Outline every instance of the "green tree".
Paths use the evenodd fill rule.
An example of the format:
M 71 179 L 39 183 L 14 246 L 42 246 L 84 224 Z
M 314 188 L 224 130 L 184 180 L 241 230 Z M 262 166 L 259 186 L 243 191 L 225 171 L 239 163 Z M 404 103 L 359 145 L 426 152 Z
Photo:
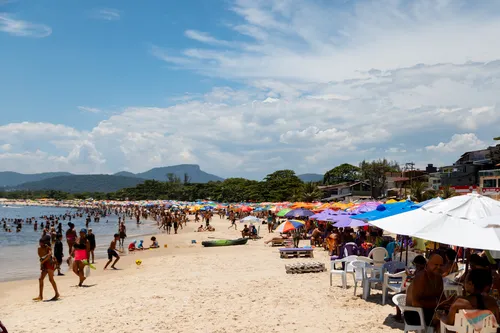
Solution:
M 428 199 L 426 195 L 427 184 L 423 182 L 413 182 L 411 185 L 410 191 L 410 195 L 412 200 L 417 202 L 421 202 L 426 200 Z
M 267 201 L 279 202 L 292 200 L 293 196 L 297 194 L 297 190 L 302 189 L 303 183 L 296 175 L 293 170 L 278 170 L 273 173 L 266 176 L 262 185 L 262 191 L 264 199 Z
M 330 185 L 337 184 L 345 182 L 351 182 L 355 181 L 359 179 L 360 168 L 357 167 L 350 164 L 344 163 L 330 170 L 324 174 L 323 184 Z
M 400 168 L 398 163 L 394 161 L 389 161 L 385 159 L 382 159 L 369 162 L 364 160 L 360 164 L 360 169 L 361 177 L 369 182 L 371 187 L 372 195 L 373 198 L 377 198 L 385 194 L 385 192 L 387 185 L 387 178 L 386 173 L 391 172 L 400 172 Z
M 320 190 L 316 184 L 312 182 L 308 182 L 303 185 L 302 191 L 301 200 L 305 202 L 312 202 L 318 200 L 323 196 L 323 192 Z
M 458 195 L 454 189 L 451 186 L 447 185 L 443 187 L 442 188 L 439 192 L 439 196 L 443 199 L 447 199 Z

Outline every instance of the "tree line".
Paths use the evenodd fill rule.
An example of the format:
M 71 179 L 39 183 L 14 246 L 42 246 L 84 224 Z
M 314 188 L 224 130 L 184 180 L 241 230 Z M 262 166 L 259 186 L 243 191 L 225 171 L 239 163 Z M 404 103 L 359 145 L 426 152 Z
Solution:
M 0 197 L 11 199 L 35 199 L 46 198 L 58 200 L 83 199 L 92 198 L 96 200 L 170 200 L 193 201 L 205 199 L 221 202 L 267 202 L 300 201 L 311 202 L 322 198 L 323 193 L 317 186 L 322 185 L 329 185 L 352 182 L 362 180 L 370 184 L 372 191 L 372 197 L 376 198 L 385 192 L 387 184 L 386 173 L 391 172 L 401 172 L 400 167 L 397 162 L 382 159 L 373 161 L 363 161 L 357 166 L 349 164 L 342 164 L 324 173 L 323 181 L 315 183 L 305 183 L 297 176 L 293 170 L 279 170 L 267 175 L 262 181 L 250 180 L 243 178 L 229 178 L 222 181 L 203 183 L 191 183 L 188 174 L 181 178 L 173 174 L 166 175 L 166 181 L 147 180 L 134 187 L 122 189 L 112 193 L 81 193 L 75 194 L 52 190 L 40 191 L 26 191 L 0 192 Z M 423 183 L 416 183 L 413 189 L 412 197 L 420 201 L 425 198 L 426 189 Z M 430 193 L 426 196 L 435 195 L 437 193 Z

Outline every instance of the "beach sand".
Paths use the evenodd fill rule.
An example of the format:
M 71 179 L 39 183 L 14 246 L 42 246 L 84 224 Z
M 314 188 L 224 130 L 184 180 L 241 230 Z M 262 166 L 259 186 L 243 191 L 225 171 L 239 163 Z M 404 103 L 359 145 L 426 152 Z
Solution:
M 384 332 L 401 330 L 404 326 L 395 322 L 389 315 L 396 311 L 392 305 L 381 306 L 381 292 L 375 289 L 367 302 L 361 299 L 361 288 L 353 295 L 352 280 L 348 280 L 349 289 L 343 290 L 340 286 L 340 277 L 334 277 L 334 285 L 329 287 L 329 272 L 302 274 L 286 274 L 284 265 L 288 263 L 311 260 L 324 262 L 329 270 L 329 259 L 324 249 L 315 249 L 315 259 L 280 259 L 278 249 L 265 245 L 264 241 L 272 238 L 264 224 L 259 230 L 263 239 L 248 242 L 245 246 L 202 248 L 201 242 L 209 237 L 234 239 L 240 236 L 240 232 L 228 228 L 230 222 L 215 217 L 212 223 L 217 231 L 212 233 L 194 233 L 196 226 L 192 221 L 177 235 L 157 235 L 161 248 L 123 256 L 116 266 L 121 270 L 102 270 L 106 260 L 100 259 L 83 288 L 76 287 L 77 277 L 69 271 L 64 277 L 55 277 L 62 298 L 54 302 L 35 302 L 30 299 L 37 296 L 38 280 L 29 280 L 0 283 L 0 319 L 10 332 L 156 332 Z M 54 295 L 51 286 L 46 278 L 44 298 L 49 299 Z M 136 259 L 142 259 L 142 266 L 135 265 Z M 150 244 L 148 236 L 144 244 Z M 191 240 L 196 240 L 198 244 L 191 244 Z

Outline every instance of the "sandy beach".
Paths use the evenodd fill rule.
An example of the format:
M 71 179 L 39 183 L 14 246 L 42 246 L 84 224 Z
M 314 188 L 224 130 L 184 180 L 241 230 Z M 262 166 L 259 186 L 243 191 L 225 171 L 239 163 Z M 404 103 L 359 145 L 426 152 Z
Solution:
M 375 289 L 367 302 L 361 299 L 361 289 L 353 296 L 352 280 L 348 281 L 349 289 L 343 290 L 340 286 L 340 277 L 334 277 L 334 287 L 329 287 L 329 272 L 287 275 L 284 267 L 286 263 L 311 260 L 324 262 L 330 268 L 326 250 L 315 249 L 315 259 L 280 259 L 278 249 L 263 243 L 272 237 L 262 225 L 260 235 L 264 237 L 242 246 L 203 248 L 201 242 L 209 237 L 220 238 L 238 238 L 241 234 L 233 229 L 228 229 L 229 221 L 214 217 L 215 232 L 194 233 L 196 225 L 192 221 L 177 235 L 157 234 L 161 248 L 123 256 L 117 266 L 120 271 L 102 270 L 106 260 L 100 259 L 86 281 L 87 287 L 82 288 L 76 287 L 77 277 L 69 271 L 64 277 L 55 277 L 62 297 L 59 301 L 38 303 L 31 300 L 37 295 L 38 280 L 29 280 L 0 283 L 0 319 L 10 332 L 135 332 L 249 332 L 384 332 L 401 330 L 403 325 L 395 322 L 389 315 L 395 312 L 393 305 L 381 306 L 381 292 Z M 43 297 L 50 299 L 54 294 L 47 278 Z M 135 265 L 136 259 L 142 259 L 142 266 Z M 191 244 L 191 240 L 196 240 L 197 244 Z

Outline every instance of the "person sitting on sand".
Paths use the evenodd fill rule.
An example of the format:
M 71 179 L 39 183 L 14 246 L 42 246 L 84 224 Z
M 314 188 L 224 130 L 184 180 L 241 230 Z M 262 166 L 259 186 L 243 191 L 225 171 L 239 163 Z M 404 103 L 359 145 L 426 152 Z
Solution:
M 152 244 L 151 244 L 150 248 L 158 248 L 160 247 L 158 241 L 157 243 L 156 237 L 152 236 L 154 237 L 151 237 Z
M 39 301 L 43 301 L 43 296 L 44 280 L 47 275 L 49 276 L 49 280 L 55 292 L 55 296 L 50 300 L 57 300 L 60 295 L 59 295 L 56 283 L 54 279 L 54 269 L 55 269 L 52 256 L 52 251 L 50 245 L 47 245 L 43 239 L 40 239 L 39 243 L 38 254 L 40 261 L 40 266 L 41 274 L 39 280 L 39 296 L 32 300 Z
M 250 230 L 246 224 L 245 223 L 244 228 L 242 231 L 242 237 L 244 238 L 248 236 L 249 238 L 251 234 L 250 235 Z
M 201 232 L 205 231 L 205 227 L 204 229 L 203 225 L 201 225 L 199 226 L 197 231 L 200 232 Z
M 144 250 L 143 241 L 144 240 L 139 240 L 139 244 L 138 242 L 137 249 L 135 250 Z
M 206 228 L 206 230 L 210 232 L 214 232 L 215 230 L 214 226 L 213 228 L 209 223 Z
M 256 225 L 251 225 L 250 236 L 252 238 L 257 238 L 258 236 L 258 232 L 256 227 L 254 226 Z
M 136 245 L 137 241 L 135 240 L 129 244 L 128 249 L 129 252 L 134 252 L 136 249 Z

